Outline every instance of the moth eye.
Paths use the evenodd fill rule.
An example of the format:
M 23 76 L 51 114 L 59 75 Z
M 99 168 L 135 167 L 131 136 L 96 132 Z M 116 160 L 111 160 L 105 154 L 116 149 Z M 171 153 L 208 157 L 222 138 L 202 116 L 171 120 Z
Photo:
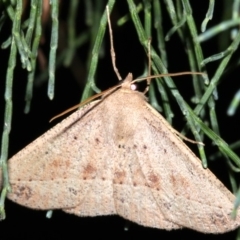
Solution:
M 144 92 L 146 89 L 147 85 L 146 81 L 142 81 L 140 82 L 136 82 L 131 84 L 130 86 L 130 90 L 135 91 Z
M 137 89 L 137 85 L 135 84 L 131 84 L 130 88 L 132 91 L 136 91 Z

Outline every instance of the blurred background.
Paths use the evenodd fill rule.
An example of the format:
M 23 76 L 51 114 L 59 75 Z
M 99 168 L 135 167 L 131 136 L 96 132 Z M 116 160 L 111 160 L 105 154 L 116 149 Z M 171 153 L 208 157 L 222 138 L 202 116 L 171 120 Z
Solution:
M 33 84 L 31 105 L 28 113 L 24 114 L 27 82 L 29 78 L 29 72 L 22 68 L 22 63 L 18 53 L 16 59 L 16 66 L 13 73 L 12 98 L 13 105 L 12 116 L 12 125 L 9 140 L 8 156 L 11 157 L 31 142 L 56 124 L 60 119 L 49 124 L 49 120 L 55 115 L 80 102 L 84 89 L 89 78 L 89 72 L 93 71 L 92 63 L 94 56 L 98 58 L 97 68 L 94 77 L 96 85 L 101 91 L 117 84 L 118 80 L 112 66 L 110 52 L 109 28 L 102 26 L 100 33 L 105 34 L 97 52 L 92 56 L 92 50 L 96 43 L 96 39 L 99 34 L 99 24 L 108 2 L 104 0 L 66 1 L 51 1 L 59 10 L 58 45 L 56 55 L 56 64 L 54 98 L 50 100 L 47 93 L 49 76 L 48 71 L 50 56 L 50 45 L 53 27 L 51 15 L 51 6 L 48 1 L 42 0 L 41 20 L 42 32 L 37 49 L 36 67 Z M 146 52 L 139 39 L 137 30 L 131 17 L 129 7 L 132 1 L 139 9 L 138 15 L 145 28 L 149 24 L 151 31 L 148 37 L 152 39 L 152 46 L 163 61 L 168 72 L 172 73 L 186 71 L 201 71 L 207 73 L 210 82 L 221 64 L 232 52 L 225 52 L 232 44 L 239 34 L 239 1 L 229 0 L 219 0 L 215 2 L 212 19 L 208 22 L 203 33 L 201 27 L 209 8 L 215 1 L 195 1 L 145 0 L 123 1 L 109 1 L 114 3 L 111 18 L 116 56 L 116 64 L 123 79 L 131 71 L 135 78 L 146 74 L 147 58 Z M 51 219 L 46 218 L 46 212 L 28 209 L 6 200 L 6 219 L 0 222 L 0 239 L 16 238 L 33 239 L 49 239 L 68 237 L 69 239 L 98 237 L 103 238 L 136 239 L 142 236 L 151 239 L 175 238 L 180 239 L 192 238 L 205 239 L 237 239 L 237 231 L 219 235 L 202 234 L 188 229 L 166 232 L 168 231 L 143 227 L 129 222 L 118 216 L 90 217 L 81 218 L 73 215 L 66 214 L 61 211 L 54 211 Z M 239 51 L 237 43 L 236 49 L 223 70 L 216 87 L 215 92 L 218 96 L 214 101 L 220 136 L 229 144 L 236 143 L 235 153 L 239 155 L 239 127 L 240 111 L 236 103 L 233 116 L 227 114 L 231 102 L 240 88 L 239 75 Z M 221 155 L 215 158 L 210 157 L 219 151 L 213 139 L 203 138 L 209 168 L 232 192 L 239 183 L 239 175 L 230 169 L 226 159 Z M 188 18 L 185 7 L 188 3 L 192 11 L 192 18 L 197 30 L 196 35 L 203 37 L 199 45 L 204 59 L 219 53 L 223 53 L 221 58 L 217 55 L 218 60 L 201 65 L 194 49 L 194 43 L 187 20 L 179 26 L 174 23 L 170 9 L 172 3 L 176 12 L 175 18 L 178 24 L 184 17 Z M 1 66 L 0 71 L 0 114 L 0 127 L 4 122 L 6 82 L 10 80 L 6 73 L 9 69 L 10 45 L 0 51 Z M 13 22 L 8 11 L 9 6 L 16 10 L 18 1 L 8 1 L 0 0 L 0 8 L 2 15 L 1 22 L 0 44 L 5 43 L 12 33 Z M 196 91 L 191 75 L 173 78 L 178 90 L 186 102 L 194 109 L 196 105 Z M 164 89 L 167 93 L 173 114 L 172 126 L 180 132 L 187 122 L 169 89 L 163 82 Z M 22 1 L 22 14 L 20 18 L 20 25 L 30 18 L 31 6 L 35 1 Z M 209 110 L 206 103 L 205 113 L 201 117 L 205 124 L 214 130 L 209 119 Z M 163 104 L 155 83 L 154 88 L 159 107 Z M 186 143 L 191 149 L 199 156 L 197 145 Z M 211 35 L 211 27 L 223 26 L 227 29 L 218 27 L 216 35 Z M 160 18 L 156 18 L 155 7 L 161 6 Z M 175 26 L 176 31 L 170 36 L 168 42 L 164 39 Z M 189 62 L 189 51 L 193 52 L 194 65 Z M 199 83 L 202 96 L 206 89 L 203 83 Z M 94 90 L 89 90 L 86 96 L 94 95 Z M 161 36 L 165 45 L 159 46 Z M 152 21 L 145 19 L 148 12 Z M 128 232 L 124 230 L 125 225 L 129 226 Z M 188 137 L 194 139 L 193 135 L 188 133 Z M 30 43 L 34 41 L 34 29 L 32 39 Z M 206 40 L 208 32 L 211 38 Z M 232 185 L 230 179 L 235 179 Z M 166 116 L 163 109 L 162 115 Z M 143 88 L 140 83 L 139 89 Z M 27 27 L 22 31 L 26 32 Z

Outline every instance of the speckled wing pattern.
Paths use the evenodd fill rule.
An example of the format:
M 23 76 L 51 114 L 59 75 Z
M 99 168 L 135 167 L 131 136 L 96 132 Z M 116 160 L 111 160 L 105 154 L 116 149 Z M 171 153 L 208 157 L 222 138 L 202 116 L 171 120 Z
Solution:
M 231 213 L 235 197 L 214 175 L 210 170 L 202 168 L 201 162 L 183 142 L 176 135 L 172 128 L 161 115 L 154 110 L 146 101 L 142 93 L 131 90 L 132 75 L 130 73 L 122 84 L 121 88 L 110 94 L 104 96 L 102 100 L 92 102 L 74 113 L 30 144 L 9 160 L 9 174 L 12 192 L 7 195 L 9 199 L 24 206 L 36 209 L 61 209 L 66 212 L 81 216 L 92 216 L 116 214 L 141 225 L 169 230 L 185 227 L 208 233 L 223 233 L 237 228 L 240 224 L 239 213 L 235 220 L 231 219 Z

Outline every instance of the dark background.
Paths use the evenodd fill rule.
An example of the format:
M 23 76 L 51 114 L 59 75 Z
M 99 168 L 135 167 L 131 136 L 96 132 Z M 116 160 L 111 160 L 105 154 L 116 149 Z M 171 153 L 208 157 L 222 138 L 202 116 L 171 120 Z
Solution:
M 119 237 L 121 239 L 136 239 L 140 237 L 151 239 L 177 238 L 182 239 L 190 238 L 207 239 L 236 239 L 236 232 L 219 235 L 202 234 L 192 230 L 186 229 L 168 232 L 163 230 L 148 228 L 132 223 L 128 231 L 123 231 L 126 221 L 119 216 L 91 217 L 82 218 L 72 215 L 66 214 L 60 211 L 54 211 L 51 219 L 45 218 L 46 212 L 28 209 L 6 200 L 6 210 L 7 218 L 0 223 L 0 239 L 20 238 L 29 239 L 51 239 L 65 237 L 70 239 L 79 238 L 103 237 L 107 239 Z M 83 64 L 82 77 L 76 79 L 72 71 L 64 67 L 60 67 L 56 72 L 56 79 L 55 98 L 51 102 L 47 97 L 47 82 L 34 88 L 34 93 L 31 110 L 28 115 L 23 114 L 24 104 L 24 99 L 27 76 L 25 71 L 21 69 L 21 65 L 19 61 L 15 71 L 13 91 L 13 111 L 12 128 L 10 136 L 9 158 L 53 126 L 60 120 L 56 120 L 53 124 L 48 122 L 50 118 L 75 104 L 79 102 L 81 94 L 83 90 L 81 86 L 86 77 L 86 70 L 84 73 L 84 64 L 87 58 L 89 43 L 76 52 L 77 59 Z M 125 26 L 117 27 L 115 21 L 129 11 L 126 1 L 118 1 L 111 16 L 113 29 L 115 49 L 117 57 L 117 66 L 123 78 L 130 72 L 136 77 L 142 74 L 147 58 L 145 53 L 139 42 L 136 31 L 132 23 L 128 22 Z M 225 112 L 233 96 L 240 86 L 239 81 L 239 69 L 237 68 L 223 77 L 221 83 L 218 87 L 219 99 L 216 106 L 220 128 L 222 138 L 229 144 L 239 139 L 239 109 L 234 117 L 228 117 Z M 174 34 L 166 45 L 169 63 L 168 72 L 177 72 L 189 70 L 189 67 L 184 47 L 177 34 Z M 103 42 L 106 54 L 99 61 L 96 78 L 97 84 L 100 89 L 104 90 L 118 82 L 112 67 L 109 51 L 109 41 L 108 30 Z M 218 159 L 214 162 L 209 162 L 209 167 L 230 190 L 230 185 L 224 159 Z M 208 6 L 208 1 L 191 1 L 195 21 L 199 32 L 201 24 L 206 14 Z M 175 78 L 175 82 L 185 100 L 190 104 L 190 99 L 193 95 L 190 77 Z M 9 49 L 0 51 L 1 62 L 0 77 L 0 95 L 4 96 L 5 80 Z M 211 55 L 224 50 L 219 48 L 219 38 L 216 37 L 202 45 L 205 58 Z M 215 7 L 214 18 L 208 23 L 208 28 L 222 21 L 223 1 L 218 0 Z M 180 131 L 185 124 L 184 119 L 177 105 L 173 102 L 173 107 L 176 112 L 173 122 L 174 127 Z M 79 6 L 79 14 L 77 19 L 78 33 L 87 28 L 84 24 L 84 6 L 82 2 Z M 164 32 L 167 33 L 172 26 L 165 8 L 163 8 L 163 20 Z M 10 21 L 4 25 L 0 37 L 2 43 L 10 33 L 11 25 Z M 46 43 L 41 46 L 44 53 L 48 56 L 48 45 L 50 28 L 47 24 L 45 31 Z M 64 2 L 60 14 L 62 24 L 66 23 L 68 3 Z M 207 69 L 210 77 L 214 74 L 219 61 L 207 64 Z M 206 151 L 209 155 L 218 150 L 206 139 Z M 3 127 L 4 105 L 4 97 L 0 98 L 1 122 Z M 238 49 L 229 66 L 237 61 L 239 51 Z M 197 154 L 196 147 L 187 143 Z M 36 73 L 39 74 L 40 68 Z

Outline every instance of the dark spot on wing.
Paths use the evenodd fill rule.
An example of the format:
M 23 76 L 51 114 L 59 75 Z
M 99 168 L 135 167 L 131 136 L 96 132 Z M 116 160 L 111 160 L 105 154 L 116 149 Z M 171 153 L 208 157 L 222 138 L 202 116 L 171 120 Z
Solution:
M 170 210 L 172 205 L 170 204 L 172 203 L 168 202 L 164 201 L 163 204 L 163 205 L 166 209 Z
M 174 172 L 173 175 L 172 173 L 170 179 L 172 184 L 174 185 L 172 186 L 175 186 L 177 181 L 175 177 L 175 176 Z
M 125 182 L 126 173 L 123 171 L 115 171 L 114 176 L 114 183 L 117 184 L 123 184 L 124 180 Z
M 95 178 L 97 169 L 91 164 L 89 163 L 84 167 L 83 174 L 83 178 L 84 180 L 89 179 L 93 179 Z
M 158 176 L 153 173 L 151 173 L 148 178 L 150 182 L 151 181 L 153 183 L 158 183 L 159 179 Z
M 96 170 L 97 169 L 90 164 L 86 164 L 88 165 L 84 168 L 84 172 L 88 174 L 90 174 L 96 171 Z
M 52 160 L 52 162 L 50 164 L 55 168 L 61 167 L 60 166 L 59 161 L 56 159 Z
M 211 222 L 215 225 L 226 225 L 228 221 L 224 215 L 220 213 L 215 213 L 217 212 L 213 213 L 214 214 L 210 215 Z
M 75 188 L 70 187 L 68 188 L 69 192 L 73 193 L 76 197 L 78 193 L 77 190 L 73 189 Z
M 191 198 L 192 190 L 191 184 L 187 178 L 180 173 L 176 172 L 173 171 L 171 175 L 170 176 L 170 182 L 172 185 L 172 190 L 174 191 L 175 195 L 181 195 L 183 190 L 185 193 L 185 198 Z
M 155 174 L 153 172 L 149 174 L 147 179 L 149 184 L 149 187 L 157 189 L 157 188 L 159 189 L 161 188 L 159 180 L 159 177 Z
M 49 167 L 51 167 L 57 171 L 57 169 L 67 169 L 69 168 L 71 164 L 69 160 L 62 161 L 59 159 L 54 159 L 51 161 L 49 161 Z
M 119 144 L 118 147 L 119 148 L 125 149 L 125 145 L 123 144 Z
M 29 187 L 24 186 L 20 186 L 16 189 L 15 194 L 18 196 L 16 197 L 27 199 L 25 200 L 29 200 L 32 196 L 32 189 Z

